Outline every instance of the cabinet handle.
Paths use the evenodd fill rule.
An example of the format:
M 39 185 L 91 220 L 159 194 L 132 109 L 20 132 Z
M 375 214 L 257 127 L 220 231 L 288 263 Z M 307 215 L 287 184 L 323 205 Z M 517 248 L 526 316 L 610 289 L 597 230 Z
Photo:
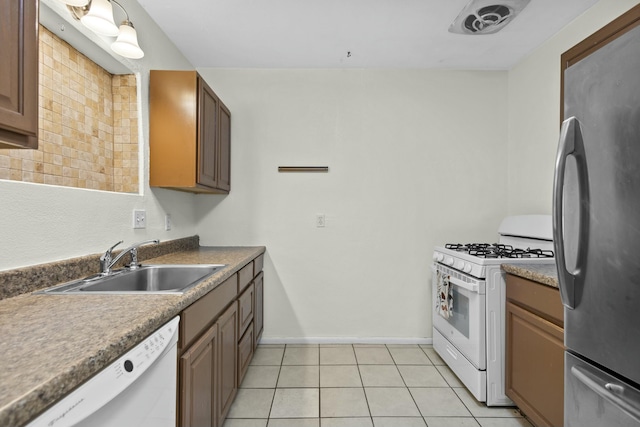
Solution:
M 326 173 L 330 170 L 328 166 L 278 166 L 278 172 L 319 172 Z
M 449 354 L 456 360 L 458 359 L 458 356 L 456 352 L 452 349 L 451 349 L 449 345 L 446 345 L 446 349 Z

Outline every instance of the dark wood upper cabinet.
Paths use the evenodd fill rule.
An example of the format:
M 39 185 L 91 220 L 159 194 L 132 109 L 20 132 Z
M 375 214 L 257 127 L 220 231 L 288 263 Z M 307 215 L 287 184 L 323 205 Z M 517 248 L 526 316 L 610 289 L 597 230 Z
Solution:
M 150 78 L 150 186 L 155 187 L 162 187 L 198 193 L 210 193 L 227 194 L 230 190 L 230 125 L 231 115 L 228 109 L 196 71 L 177 71 L 151 70 Z
M 38 33 L 38 0 L 0 0 L 0 69 L 0 148 L 24 148 L 37 149 L 38 145 Z
M 561 55 L 561 80 L 560 103 L 560 122 L 565 121 L 564 112 L 564 71 L 573 65 L 624 34 L 640 24 L 640 5 L 637 5 L 624 14 L 614 20 Z
M 218 188 L 228 192 L 230 189 L 230 162 L 231 140 L 231 114 L 225 105 L 220 102 L 218 112 L 219 127 L 217 150 L 218 148 L 218 157 L 219 161 L 218 166 L 217 184 Z
M 218 174 L 216 145 L 218 126 L 218 107 L 219 103 L 218 99 L 210 88 L 205 84 L 199 84 L 199 94 L 198 133 L 197 141 L 198 145 L 197 155 L 198 157 L 198 183 L 214 188 L 217 188 Z

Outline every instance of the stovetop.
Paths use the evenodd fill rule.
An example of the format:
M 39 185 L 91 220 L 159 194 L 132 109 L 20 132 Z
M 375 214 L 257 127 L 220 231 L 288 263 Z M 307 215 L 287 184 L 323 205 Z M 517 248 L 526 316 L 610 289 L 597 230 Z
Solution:
M 494 243 L 493 244 L 485 243 L 469 243 L 467 244 L 447 243 L 444 248 L 458 252 L 465 253 L 475 257 L 484 258 L 554 258 L 554 252 L 550 250 L 545 250 L 534 248 L 528 248 L 524 249 L 516 248 L 510 245 Z
M 480 279 L 487 277 L 487 269 L 491 266 L 498 267 L 502 264 L 512 264 L 516 263 L 539 264 L 553 263 L 555 261 L 553 250 L 533 248 L 524 245 L 517 247 L 508 244 L 498 243 L 491 244 L 484 243 L 454 244 L 450 243 L 442 247 L 434 247 L 433 259 L 435 262 Z M 532 244 L 539 243 L 535 241 L 527 241 Z

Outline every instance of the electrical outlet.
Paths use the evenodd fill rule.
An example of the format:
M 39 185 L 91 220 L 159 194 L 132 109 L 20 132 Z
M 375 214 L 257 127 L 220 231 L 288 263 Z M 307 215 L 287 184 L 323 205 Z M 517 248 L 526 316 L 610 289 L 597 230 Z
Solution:
M 170 214 L 165 214 L 165 231 L 167 231 L 171 230 L 172 226 L 172 219 Z
M 134 210 L 133 213 L 133 228 L 136 229 L 142 229 L 146 228 L 146 211 L 144 210 Z
M 316 227 L 321 228 L 326 226 L 326 221 L 325 214 L 316 214 Z

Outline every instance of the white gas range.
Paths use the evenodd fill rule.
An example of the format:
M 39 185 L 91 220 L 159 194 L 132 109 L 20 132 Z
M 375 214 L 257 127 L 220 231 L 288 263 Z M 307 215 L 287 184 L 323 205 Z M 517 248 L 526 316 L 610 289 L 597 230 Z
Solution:
M 433 256 L 432 298 L 433 304 L 433 347 L 479 402 L 485 402 L 489 406 L 509 406 L 514 404 L 505 394 L 505 273 L 500 269 L 500 264 L 515 263 L 549 264 L 554 262 L 551 217 L 544 214 L 506 217 L 499 227 L 499 244 L 448 244 L 443 247 L 436 247 Z

